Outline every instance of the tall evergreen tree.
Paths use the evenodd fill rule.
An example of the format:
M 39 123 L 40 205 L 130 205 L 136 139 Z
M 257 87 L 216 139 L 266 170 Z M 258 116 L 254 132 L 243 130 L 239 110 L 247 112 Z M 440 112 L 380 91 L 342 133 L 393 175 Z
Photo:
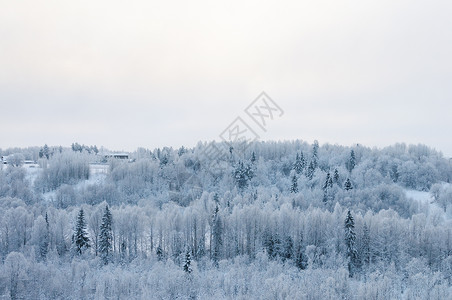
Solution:
M 337 169 L 334 170 L 333 180 L 335 184 L 339 184 L 340 179 L 339 174 Z
M 316 169 L 315 164 L 313 160 L 311 160 L 307 169 L 306 173 L 306 177 L 310 180 L 312 180 L 314 175 L 315 169 Z
M 102 222 L 100 227 L 99 242 L 99 253 L 102 261 L 105 266 L 112 261 L 113 250 L 112 247 L 112 216 L 109 209 L 107 204 L 104 214 L 102 218 Z
M 49 247 L 50 241 L 50 228 L 49 226 L 48 215 L 46 211 L 45 217 L 46 229 L 45 233 L 44 238 L 40 245 L 40 254 L 43 259 L 45 259 L 47 255 Z
M 352 149 L 350 153 L 350 155 L 349 160 L 347 165 L 349 172 L 352 172 L 353 168 L 354 169 L 356 165 L 356 159 L 354 150 Z
M 300 237 L 300 238 L 297 244 L 295 255 L 295 264 L 298 268 L 302 270 L 306 268 L 307 262 L 307 257 L 304 255 L 303 250 L 303 244 L 302 246 L 303 240 L 303 235 L 301 232 Z
M 198 246 L 196 250 L 196 254 L 195 257 L 196 259 L 200 259 L 205 256 L 206 252 L 205 251 L 205 238 L 203 235 L 200 240 L 198 244 Z
M 190 274 L 192 272 L 191 261 L 191 256 L 190 252 L 191 252 L 189 248 L 187 246 L 187 250 L 186 250 L 184 259 L 183 268 L 184 272 L 187 272 L 185 273 Z
M 222 246 L 223 244 L 223 236 L 222 238 L 223 232 L 222 221 L 220 216 L 219 214 L 219 210 L 218 206 L 216 206 L 213 218 L 212 240 L 212 251 L 211 256 L 215 266 L 218 266 L 218 262 L 220 258 Z
M 90 246 L 89 241 L 90 241 L 87 233 L 86 226 L 85 218 L 83 209 L 80 209 L 80 210 L 77 217 L 76 225 L 73 240 L 76 254 L 81 255 L 85 249 L 89 248 Z
M 303 171 L 306 165 L 306 163 L 302 151 L 299 155 L 297 152 L 296 156 L 296 159 L 293 168 L 297 174 L 301 174 Z
M 311 161 L 313 164 L 315 170 L 318 166 L 318 156 L 319 144 L 317 140 L 315 140 L 312 147 L 312 157 Z
M 366 223 L 364 223 L 363 230 L 362 248 L 361 250 L 362 258 L 362 262 L 367 265 L 370 263 L 370 235 L 368 227 Z
M 164 255 L 163 250 L 160 245 L 159 245 L 156 250 L 157 259 L 160 261 L 162 261 L 164 259 Z
M 326 180 L 325 181 L 323 186 L 323 190 L 326 192 L 328 189 L 332 188 L 333 184 L 331 176 L 329 172 L 327 172 Z
M 299 192 L 298 187 L 298 182 L 297 182 L 298 180 L 295 174 L 294 174 L 292 178 L 292 184 L 290 190 L 291 193 L 297 193 Z
M 50 156 L 50 151 L 48 146 L 46 143 L 43 148 L 43 156 L 45 156 L 48 160 Z
M 354 275 L 357 264 L 358 255 L 355 246 L 356 235 L 354 231 L 355 227 L 354 223 L 354 219 L 349 209 L 346 217 L 344 226 L 345 230 L 346 255 L 348 259 L 348 266 L 350 278 Z
M 237 165 L 234 171 L 234 178 L 238 186 L 241 190 L 245 189 L 248 185 L 249 181 L 253 178 L 254 175 L 252 169 L 249 165 L 245 165 L 241 160 Z
M 286 236 L 283 243 L 283 247 L 282 256 L 283 260 L 287 260 L 292 259 L 293 255 L 293 241 L 291 237 L 290 236 Z
M 322 188 L 323 188 L 324 195 L 323 200 L 324 203 L 328 202 L 330 195 L 329 191 L 333 186 L 333 182 L 330 174 L 328 171 L 326 178 L 326 179 Z

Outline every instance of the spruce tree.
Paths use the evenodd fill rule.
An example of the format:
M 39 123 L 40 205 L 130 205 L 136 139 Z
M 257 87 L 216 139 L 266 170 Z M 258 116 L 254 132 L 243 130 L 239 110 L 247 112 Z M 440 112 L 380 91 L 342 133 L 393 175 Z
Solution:
M 356 165 L 356 159 L 354 150 L 351 150 L 350 155 L 350 156 L 347 167 L 348 167 L 349 172 L 353 172 L 351 171 L 354 169 Z
M 312 147 L 312 159 L 311 161 L 313 164 L 315 170 L 318 166 L 318 156 L 319 144 L 317 140 L 315 140 Z
M 50 242 L 50 230 L 49 226 L 48 215 L 46 211 L 45 219 L 46 225 L 46 229 L 44 237 L 40 244 L 40 252 L 41 258 L 45 259 L 47 255 Z
M 344 189 L 348 191 L 353 189 L 352 183 L 351 182 L 349 178 L 347 178 L 344 184 Z
M 324 193 L 325 191 L 325 194 L 328 190 L 328 189 L 332 188 L 333 184 L 330 173 L 328 171 L 327 173 L 326 179 L 323 186 Z
M 292 178 L 292 184 L 290 190 L 291 193 L 297 193 L 299 192 L 298 188 L 298 184 L 297 180 L 298 180 L 295 174 L 294 174 Z
M 108 207 L 106 206 L 104 214 L 102 218 L 102 222 L 100 227 L 99 242 L 99 253 L 102 261 L 105 266 L 112 261 L 112 223 L 112 216 Z
M 314 175 L 315 169 L 315 164 L 313 160 L 311 160 L 307 169 L 306 174 L 307 178 L 310 180 L 312 180 Z
M 45 156 L 48 160 L 50 156 L 50 151 L 48 146 L 46 143 L 43 148 L 43 156 Z
M 196 259 L 198 259 L 198 260 L 205 256 L 206 252 L 205 251 L 205 238 L 203 237 L 202 236 L 198 244 L 198 246 L 196 252 Z
M 362 260 L 367 266 L 370 262 L 370 235 L 368 227 L 366 223 L 364 223 L 363 230 L 362 251 L 361 249 L 362 256 Z
M 344 228 L 345 228 L 345 237 L 346 251 L 346 255 L 348 259 L 348 264 L 349 274 L 351 278 L 353 276 L 355 272 L 355 268 L 357 267 L 357 257 L 358 259 L 357 251 L 355 247 L 356 234 L 355 234 L 354 230 L 355 226 L 354 223 L 354 219 L 351 214 L 350 210 L 348 210 L 347 216 L 346 216 Z
M 297 244 L 295 256 L 295 265 L 301 270 L 305 269 L 307 264 L 306 259 L 307 259 L 304 254 L 303 251 L 303 244 L 302 246 L 303 240 L 303 235 L 301 232 L 300 238 Z
M 254 164 L 256 160 L 255 152 L 254 151 L 252 152 L 251 163 L 253 163 Z
M 73 241 L 74 241 L 75 250 L 76 254 L 80 255 L 84 252 L 83 251 L 90 247 L 89 240 L 90 242 L 86 229 L 86 225 L 84 213 L 83 209 L 80 209 L 77 218 Z
M 293 168 L 297 174 L 301 174 L 303 171 L 305 167 L 306 162 L 305 162 L 302 151 L 299 155 L 297 152 L 296 157 L 296 159 Z
M 290 236 L 286 236 L 284 240 L 282 256 L 283 260 L 287 260 L 292 259 L 293 255 L 293 241 L 291 237 Z
M 212 251 L 211 256 L 215 266 L 218 266 L 218 262 L 220 258 L 222 246 L 223 244 L 222 235 L 223 231 L 221 218 L 219 214 L 219 210 L 218 206 L 216 206 L 213 218 L 212 240 Z
M 327 172 L 326 180 L 325 181 L 322 188 L 324 193 L 323 200 L 324 203 L 328 202 L 330 195 L 329 190 L 332 188 L 333 184 L 331 176 L 329 172 Z
M 183 266 L 183 270 L 188 274 L 190 274 L 192 272 L 191 261 L 191 257 L 190 250 L 188 247 L 185 253 L 185 256 Z
M 253 178 L 254 174 L 252 169 L 249 165 L 245 165 L 241 160 L 237 165 L 234 171 L 234 178 L 238 186 L 241 190 L 245 189 L 248 185 L 249 181 Z
M 160 261 L 162 261 L 164 259 L 164 255 L 163 250 L 160 245 L 159 245 L 156 250 L 157 259 Z
M 335 184 L 339 184 L 339 180 L 340 180 L 339 174 L 337 169 L 334 170 L 333 180 Z

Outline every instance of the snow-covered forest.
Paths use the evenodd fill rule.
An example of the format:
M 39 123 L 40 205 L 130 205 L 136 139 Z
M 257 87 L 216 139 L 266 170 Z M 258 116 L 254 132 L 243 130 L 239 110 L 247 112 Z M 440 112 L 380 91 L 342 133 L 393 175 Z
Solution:
M 194 148 L 137 149 L 126 160 L 108 156 L 105 149 L 74 144 L 70 147 L 49 146 L 0 150 L 0 155 L 7 158 L 0 171 L 0 299 L 452 299 L 452 165 L 450 160 L 427 146 L 398 144 L 381 149 L 355 145 L 351 147 L 294 141 L 290 142 L 258 142 L 248 145 L 232 145 L 200 143 Z M 213 146 L 224 149 L 224 155 L 206 155 L 208 148 Z

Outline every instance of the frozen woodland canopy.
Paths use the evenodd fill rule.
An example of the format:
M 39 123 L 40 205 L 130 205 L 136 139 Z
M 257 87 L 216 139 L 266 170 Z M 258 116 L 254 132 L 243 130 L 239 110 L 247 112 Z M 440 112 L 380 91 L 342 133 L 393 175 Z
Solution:
M 213 144 L 200 143 L 194 148 L 139 150 L 129 154 L 129 159 L 106 158 L 98 148 L 74 144 L 69 148 L 47 146 L 0 151 L 9 160 L 0 170 L 0 299 L 288 299 L 452 299 L 452 164 L 442 154 L 426 146 L 398 144 L 380 150 L 358 145 L 352 147 L 296 141 L 291 142 L 257 142 L 249 145 L 215 146 L 224 150 L 223 155 L 206 155 L 206 150 Z M 26 161 L 36 161 L 35 168 L 27 167 Z M 96 167 L 104 166 L 103 172 L 96 172 Z

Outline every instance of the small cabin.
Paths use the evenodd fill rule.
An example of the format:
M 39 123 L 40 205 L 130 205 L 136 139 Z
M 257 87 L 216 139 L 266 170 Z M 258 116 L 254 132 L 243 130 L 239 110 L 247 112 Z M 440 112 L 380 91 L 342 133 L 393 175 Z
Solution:
M 125 153 L 109 153 L 111 154 L 106 154 L 103 156 L 107 159 L 109 158 L 120 159 L 127 159 L 125 160 L 129 159 L 129 154 Z

